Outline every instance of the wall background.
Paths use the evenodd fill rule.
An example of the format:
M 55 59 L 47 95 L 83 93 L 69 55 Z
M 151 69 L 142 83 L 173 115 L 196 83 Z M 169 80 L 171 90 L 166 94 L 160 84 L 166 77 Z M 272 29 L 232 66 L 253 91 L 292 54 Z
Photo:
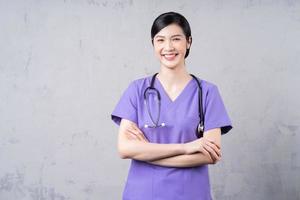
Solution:
M 222 139 L 223 161 L 210 168 L 213 198 L 219 200 L 245 200 L 256 199 L 291 200 L 300 199 L 300 138 L 299 134 L 300 126 L 299 76 L 300 70 L 300 2 L 295 0 L 186 1 L 136 1 L 132 0 L 116 1 L 87 0 L 35 1 L 10 1 L 0 0 L 0 167 L 0 200 L 73 200 L 120 199 L 129 166 L 129 160 L 120 160 L 116 151 L 117 127 L 110 119 L 110 114 L 120 96 L 131 80 L 151 74 L 159 70 L 159 64 L 154 56 L 150 40 L 150 29 L 153 21 L 161 12 L 174 11 L 182 13 L 189 21 L 192 29 L 193 43 L 187 62 L 188 71 L 217 84 L 235 128 Z

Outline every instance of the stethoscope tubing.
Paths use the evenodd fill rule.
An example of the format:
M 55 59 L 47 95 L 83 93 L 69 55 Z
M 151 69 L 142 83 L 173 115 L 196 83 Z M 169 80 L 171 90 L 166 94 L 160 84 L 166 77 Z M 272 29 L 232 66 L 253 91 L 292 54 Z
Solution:
M 155 73 L 152 77 L 151 81 L 150 86 L 145 89 L 144 94 L 144 102 L 146 105 L 148 114 L 153 125 L 149 125 L 145 124 L 144 128 L 156 128 L 165 126 L 165 123 L 157 124 L 159 123 L 161 107 L 161 97 L 160 93 L 154 86 L 155 78 L 158 73 Z M 200 121 L 196 129 L 196 136 L 199 138 L 203 136 L 204 130 L 204 116 L 202 102 L 202 87 L 197 77 L 192 74 L 190 74 L 197 83 L 199 89 L 198 92 L 198 112 L 200 120 Z M 156 121 L 154 120 L 152 115 L 151 114 L 149 106 L 147 99 L 147 94 L 148 90 L 152 90 L 156 93 L 158 101 L 158 116 Z

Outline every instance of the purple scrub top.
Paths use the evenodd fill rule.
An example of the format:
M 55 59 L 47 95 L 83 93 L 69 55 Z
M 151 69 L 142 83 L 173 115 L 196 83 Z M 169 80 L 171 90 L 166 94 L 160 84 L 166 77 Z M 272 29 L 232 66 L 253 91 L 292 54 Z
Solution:
M 112 120 L 119 125 L 122 117 L 136 123 L 151 143 L 162 143 L 166 144 L 173 143 L 185 143 L 197 139 L 195 132 L 197 126 L 199 122 L 198 107 L 198 86 L 196 80 L 190 80 L 177 98 L 173 102 L 168 96 L 159 80 L 156 77 L 154 87 L 161 93 L 161 108 L 159 124 L 165 123 L 165 127 L 153 128 L 144 128 L 145 124 L 152 125 L 144 100 L 144 92 L 146 88 L 150 86 L 152 75 L 132 81 L 121 97 L 111 115 Z M 164 167 L 137 160 L 132 159 L 130 168 L 123 194 L 123 200 L 210 200 L 211 199 L 208 165 L 204 165 L 196 167 L 177 168 L 173 167 Z M 217 86 L 205 80 L 201 80 L 204 116 L 205 120 L 205 131 L 215 128 L 220 128 L 223 135 L 232 129 L 231 121 L 228 115 L 219 92 Z M 157 120 L 158 106 L 155 95 L 150 91 L 148 100 L 150 109 L 154 119 Z

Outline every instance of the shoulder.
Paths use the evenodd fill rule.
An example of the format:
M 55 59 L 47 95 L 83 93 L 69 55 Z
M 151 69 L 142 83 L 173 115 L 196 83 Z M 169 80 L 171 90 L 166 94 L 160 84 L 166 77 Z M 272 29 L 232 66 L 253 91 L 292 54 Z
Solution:
M 150 81 L 152 77 L 152 75 L 147 75 L 149 76 L 145 76 L 140 78 L 134 79 L 135 80 L 131 81 L 130 86 L 134 88 L 138 91 L 144 90 L 144 89 L 150 85 Z
M 200 78 L 197 79 L 201 81 L 202 93 L 203 95 L 206 100 L 209 100 L 213 98 L 217 98 L 221 95 L 220 94 L 217 84 L 207 80 Z
M 210 101 L 214 99 L 215 101 L 215 99 L 219 99 L 221 98 L 221 94 L 217 85 L 218 84 L 213 83 L 213 82 L 201 79 L 200 79 L 201 81 L 202 91 L 204 98 L 206 101 Z
M 136 85 L 140 85 L 146 83 L 148 83 L 152 76 L 143 76 L 145 77 L 138 78 L 133 80 L 132 83 Z
M 132 98 L 136 97 L 141 97 L 141 96 L 147 87 L 149 87 L 151 78 L 153 76 L 145 76 L 145 77 L 134 79 L 130 81 L 127 87 L 127 88 L 124 93 L 125 93 L 131 97 Z
M 210 81 L 200 78 L 197 78 L 200 80 L 202 89 L 204 92 L 208 92 L 213 91 L 218 89 L 217 85 L 214 83 Z

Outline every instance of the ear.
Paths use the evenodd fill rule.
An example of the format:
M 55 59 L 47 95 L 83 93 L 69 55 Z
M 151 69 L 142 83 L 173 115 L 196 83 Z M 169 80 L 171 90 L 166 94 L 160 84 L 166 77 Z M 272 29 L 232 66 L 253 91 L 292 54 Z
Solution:
M 187 49 L 190 49 L 192 42 L 192 37 L 190 36 L 187 42 Z

